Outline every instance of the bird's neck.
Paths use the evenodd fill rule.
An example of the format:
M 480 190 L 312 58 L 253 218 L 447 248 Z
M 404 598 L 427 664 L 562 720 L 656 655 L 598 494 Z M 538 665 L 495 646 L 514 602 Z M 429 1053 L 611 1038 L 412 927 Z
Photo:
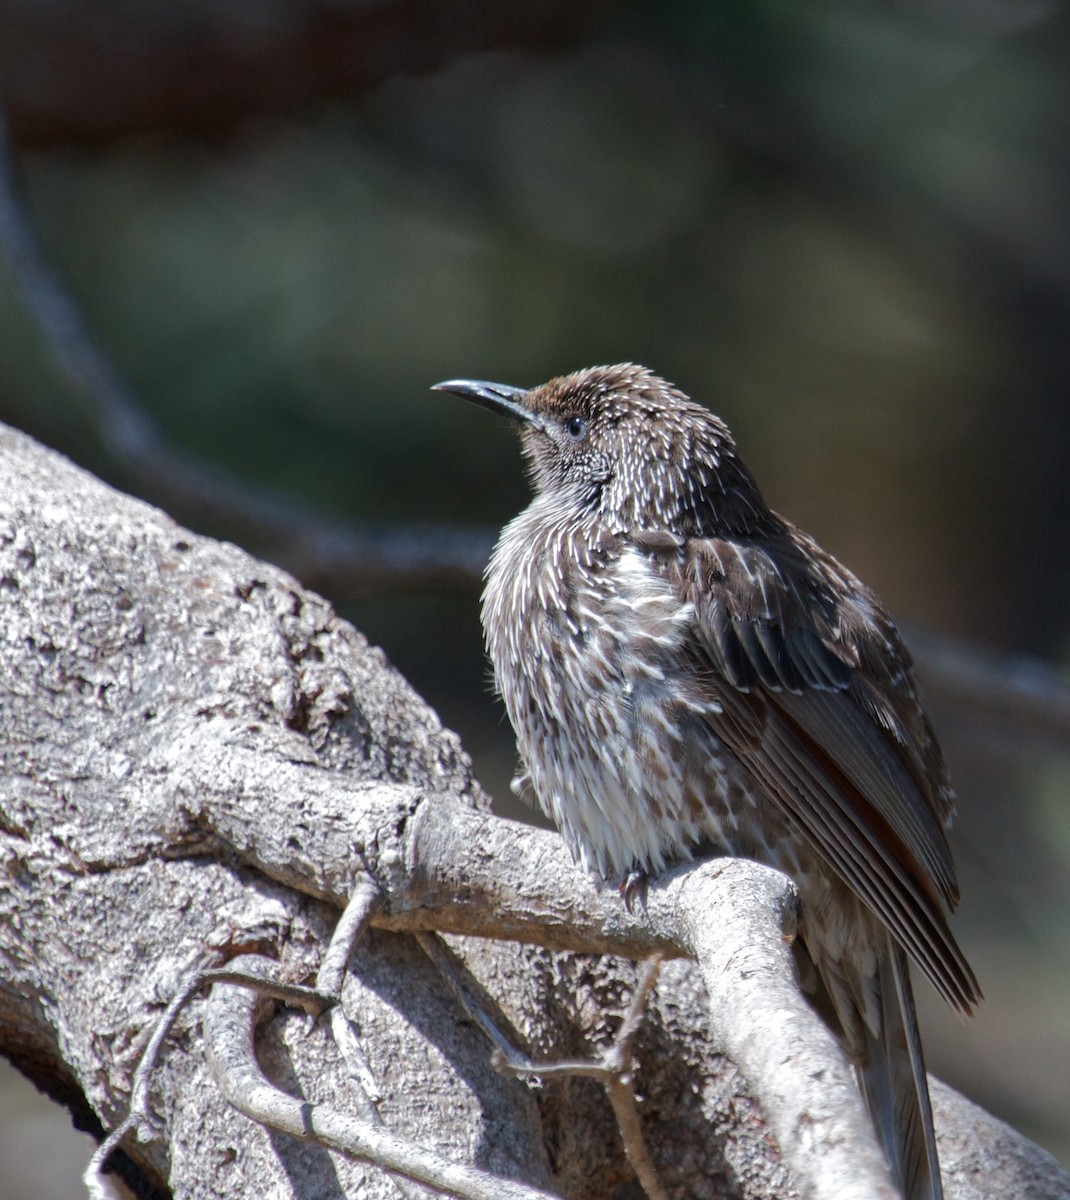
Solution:
M 503 529 L 487 567 L 483 606 L 484 628 L 508 639 L 537 612 L 567 612 L 576 589 L 621 553 L 627 541 L 624 531 L 605 521 L 597 511 L 578 515 L 574 506 L 565 506 L 550 493 L 541 493 L 529 506 Z M 518 647 L 487 645 L 494 662 L 512 657 Z

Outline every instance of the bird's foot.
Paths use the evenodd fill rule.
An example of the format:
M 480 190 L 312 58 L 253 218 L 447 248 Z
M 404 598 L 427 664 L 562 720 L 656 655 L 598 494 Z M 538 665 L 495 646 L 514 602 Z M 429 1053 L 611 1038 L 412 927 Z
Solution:
M 629 914 L 633 912 L 635 898 L 640 897 L 645 900 L 647 885 L 650 878 L 644 870 L 634 869 L 619 884 L 619 893 Z

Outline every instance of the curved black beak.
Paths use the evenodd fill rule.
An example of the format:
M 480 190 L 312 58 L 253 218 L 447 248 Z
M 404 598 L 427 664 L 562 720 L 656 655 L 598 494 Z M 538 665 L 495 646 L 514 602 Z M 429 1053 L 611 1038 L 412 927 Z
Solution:
M 434 384 L 431 390 L 455 394 L 492 411 L 508 416 L 517 421 L 538 426 L 543 422 L 524 404 L 523 399 L 527 394 L 527 389 L 504 384 L 477 380 L 455 379 Z

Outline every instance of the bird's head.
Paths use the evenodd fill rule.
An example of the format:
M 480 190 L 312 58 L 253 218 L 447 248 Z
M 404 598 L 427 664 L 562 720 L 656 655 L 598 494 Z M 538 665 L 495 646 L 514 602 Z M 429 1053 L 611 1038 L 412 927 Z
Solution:
M 435 385 L 435 390 L 453 393 L 517 421 L 535 490 L 581 513 L 597 513 L 620 529 L 667 528 L 682 534 L 758 533 L 771 517 L 755 482 L 737 454 L 732 437 L 721 420 L 643 366 L 622 364 L 588 368 L 529 389 L 475 380 L 451 380 Z

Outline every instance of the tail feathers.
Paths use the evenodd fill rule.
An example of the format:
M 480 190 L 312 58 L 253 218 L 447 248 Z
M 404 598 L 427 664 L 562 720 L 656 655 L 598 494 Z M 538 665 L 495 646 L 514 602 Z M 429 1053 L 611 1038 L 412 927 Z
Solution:
M 880 963 L 877 982 L 880 994 L 881 1028 L 879 1037 L 867 1036 L 867 1059 L 859 1074 L 863 1092 L 895 1181 L 906 1200 L 943 1200 L 930 1099 L 907 962 L 905 952 L 889 936 L 887 951 Z

